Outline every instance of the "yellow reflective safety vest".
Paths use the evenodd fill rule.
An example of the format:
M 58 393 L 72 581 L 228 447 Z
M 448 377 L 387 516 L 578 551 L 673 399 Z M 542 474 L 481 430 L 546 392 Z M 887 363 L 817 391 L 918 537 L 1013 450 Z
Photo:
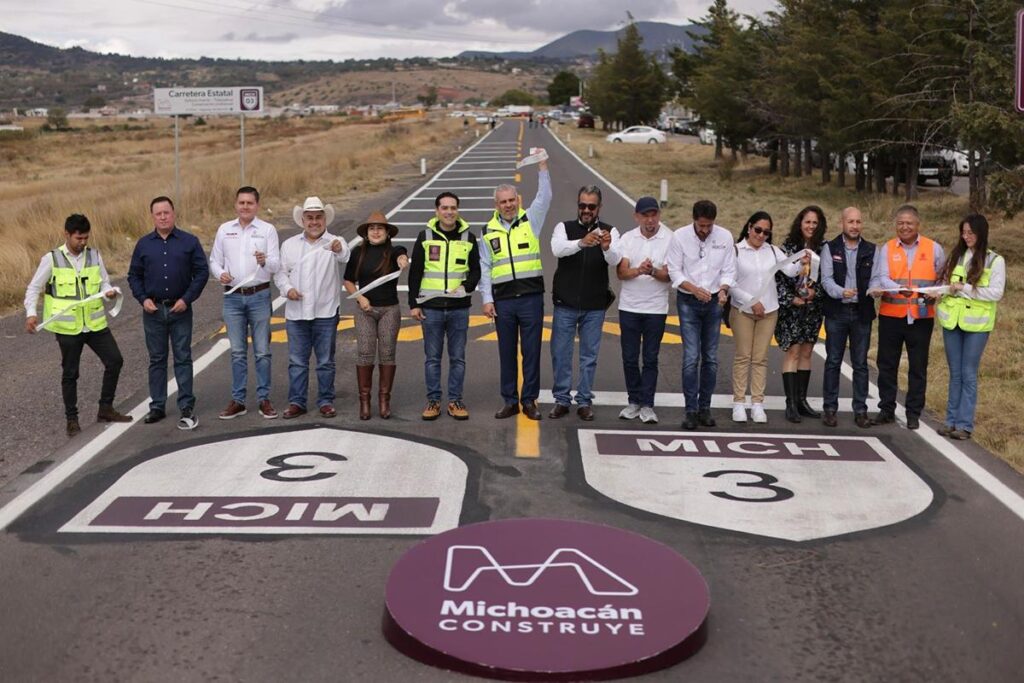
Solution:
M 460 217 L 457 224 L 459 235 L 458 240 L 449 240 L 442 232 L 439 226 L 439 219 L 435 217 L 428 222 L 423 241 L 424 259 L 424 268 L 420 288 L 421 292 L 441 291 L 446 292 L 459 286 L 465 279 L 470 269 L 469 258 L 473 245 L 470 239 L 469 225 Z
M 491 256 L 491 279 L 496 299 L 543 292 L 543 279 L 540 243 L 528 220 L 526 212 L 520 209 L 519 215 L 507 230 L 500 221 L 499 214 L 496 210 L 484 230 L 483 238 L 487 243 Z
M 959 328 L 967 332 L 986 332 L 994 329 L 997 305 L 996 301 L 984 301 L 948 294 L 943 296 L 938 305 L 936 314 L 942 327 L 951 330 Z M 993 251 L 989 250 L 986 257 L 986 263 L 977 284 L 981 288 L 989 285 L 993 264 L 1000 256 Z M 966 273 L 965 256 L 961 256 L 960 260 L 950 276 L 951 283 L 966 282 Z
M 85 247 L 84 264 L 80 271 L 76 270 L 66 250 L 66 245 L 51 251 L 52 265 L 52 273 L 45 289 L 43 318 L 46 319 L 57 313 L 66 312 L 47 325 L 47 329 L 58 334 L 73 335 L 81 333 L 83 330 L 96 332 L 107 328 L 107 321 L 103 300 L 99 299 L 73 308 L 70 306 L 83 299 L 100 292 L 102 280 L 98 251 Z

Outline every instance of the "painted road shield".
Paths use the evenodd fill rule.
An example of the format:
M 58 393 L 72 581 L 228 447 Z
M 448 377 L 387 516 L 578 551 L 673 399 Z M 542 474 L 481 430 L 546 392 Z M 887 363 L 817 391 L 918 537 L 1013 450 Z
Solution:
M 809 541 L 891 525 L 908 519 L 926 510 L 934 498 L 931 488 L 877 438 L 807 435 L 580 430 L 578 434 L 586 482 L 601 494 L 630 507 L 692 523 L 791 541 Z
M 188 446 L 144 461 L 131 469 L 59 530 L 63 532 L 106 533 L 324 534 L 435 534 L 458 526 L 469 468 L 454 453 L 410 440 L 333 428 L 320 427 L 258 434 Z

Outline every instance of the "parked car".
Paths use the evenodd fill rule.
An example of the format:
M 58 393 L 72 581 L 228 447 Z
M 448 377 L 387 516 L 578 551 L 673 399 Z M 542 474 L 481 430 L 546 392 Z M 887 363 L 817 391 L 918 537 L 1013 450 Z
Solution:
M 593 115 L 589 113 L 579 113 L 577 120 L 577 128 L 589 128 L 593 129 L 595 126 L 595 119 Z
M 480 114 L 475 117 L 475 123 L 481 123 L 485 124 L 490 122 L 491 118 L 490 116 Z
M 948 187 L 952 184 L 954 172 L 952 163 L 945 158 L 940 153 L 926 152 L 921 155 L 920 164 L 918 169 L 917 182 L 918 185 L 925 185 L 929 179 L 936 179 L 941 187 Z
M 622 143 L 658 144 L 667 142 L 665 133 L 649 126 L 632 126 L 622 131 L 610 134 L 606 138 L 607 142 Z
M 705 127 L 699 129 L 698 134 L 699 144 L 708 145 L 714 144 L 715 140 L 716 134 L 713 128 L 705 126 Z
M 673 125 L 673 132 L 677 134 L 696 136 L 699 134 L 700 127 L 698 121 L 695 119 L 676 119 Z

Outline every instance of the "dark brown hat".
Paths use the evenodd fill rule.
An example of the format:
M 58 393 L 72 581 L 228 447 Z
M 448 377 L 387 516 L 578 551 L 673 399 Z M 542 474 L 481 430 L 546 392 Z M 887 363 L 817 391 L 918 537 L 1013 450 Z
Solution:
M 358 226 L 357 230 L 357 234 L 365 240 L 367 236 L 368 227 L 372 224 L 384 225 L 387 229 L 389 239 L 395 237 L 399 231 L 395 225 L 389 223 L 385 214 L 379 210 L 371 213 L 364 223 Z

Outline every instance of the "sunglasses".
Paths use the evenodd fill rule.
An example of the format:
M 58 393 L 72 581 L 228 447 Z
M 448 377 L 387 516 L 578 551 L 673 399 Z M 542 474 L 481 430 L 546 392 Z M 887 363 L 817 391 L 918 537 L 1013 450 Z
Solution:
M 578 203 L 578 209 L 582 211 L 583 210 L 595 211 L 599 208 L 599 204 L 588 203 L 584 203 L 580 202 L 582 203 Z
M 758 235 L 763 235 L 766 237 L 771 236 L 773 230 L 769 229 L 765 229 L 758 227 L 752 227 L 751 230 L 754 233 Z

